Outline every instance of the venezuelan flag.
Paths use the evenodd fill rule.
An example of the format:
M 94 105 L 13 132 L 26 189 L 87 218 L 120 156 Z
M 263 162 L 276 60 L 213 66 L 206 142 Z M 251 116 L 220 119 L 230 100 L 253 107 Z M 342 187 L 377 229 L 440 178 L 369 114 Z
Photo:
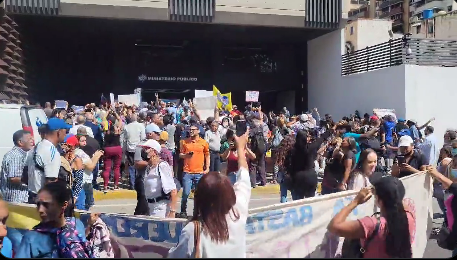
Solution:
M 217 88 L 217 87 L 213 85 L 213 96 L 215 96 L 217 100 L 217 106 L 219 109 L 223 109 L 227 111 L 231 111 L 232 110 L 231 91 L 230 93 L 222 94 L 221 93 Z

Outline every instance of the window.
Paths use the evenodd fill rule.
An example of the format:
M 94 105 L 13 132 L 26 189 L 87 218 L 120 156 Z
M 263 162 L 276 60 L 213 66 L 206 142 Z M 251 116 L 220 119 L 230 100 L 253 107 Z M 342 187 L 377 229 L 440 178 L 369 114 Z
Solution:
M 350 31 L 350 35 L 353 35 L 353 26 L 351 26 Z
M 416 26 L 416 34 L 420 34 L 421 32 L 421 25 L 417 25 L 419 26 Z

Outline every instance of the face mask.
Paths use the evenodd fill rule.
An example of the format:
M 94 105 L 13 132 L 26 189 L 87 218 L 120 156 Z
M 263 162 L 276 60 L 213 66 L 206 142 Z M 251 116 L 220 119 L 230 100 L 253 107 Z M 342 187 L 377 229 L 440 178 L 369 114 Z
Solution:
M 453 157 L 456 156 L 457 156 L 457 148 L 453 148 L 451 151 L 451 153 Z
M 146 150 L 142 150 L 141 153 L 141 157 L 143 161 L 149 161 L 149 154 Z
M 452 169 L 450 175 L 451 178 L 457 178 L 457 169 Z

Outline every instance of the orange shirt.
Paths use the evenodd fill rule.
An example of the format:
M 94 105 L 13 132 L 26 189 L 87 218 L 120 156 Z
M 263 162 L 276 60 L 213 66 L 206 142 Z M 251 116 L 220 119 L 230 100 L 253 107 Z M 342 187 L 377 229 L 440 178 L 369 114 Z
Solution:
M 208 142 L 203 139 L 199 137 L 193 141 L 190 137 L 184 140 L 181 140 L 180 153 L 185 154 L 190 153 L 188 152 L 193 152 L 193 156 L 190 158 L 184 159 L 184 163 L 183 172 L 190 173 L 203 173 L 203 167 L 205 163 L 205 156 L 209 156 L 209 146 Z

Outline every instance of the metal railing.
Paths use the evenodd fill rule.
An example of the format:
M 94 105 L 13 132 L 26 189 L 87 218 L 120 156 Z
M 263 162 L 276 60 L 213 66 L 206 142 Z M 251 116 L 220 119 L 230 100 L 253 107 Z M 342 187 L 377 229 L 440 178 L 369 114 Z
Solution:
M 168 0 L 168 6 L 169 16 L 170 20 L 182 22 L 212 22 L 216 12 L 216 0 Z
M 403 64 L 427 66 L 457 67 L 457 41 L 430 39 L 421 39 L 411 38 L 404 36 L 403 38 L 393 39 L 383 43 L 372 46 L 353 52 L 342 55 L 342 75 L 347 75 L 370 71 Z
M 58 15 L 60 10 L 60 0 L 5 0 L 5 8 L 8 13 L 28 14 L 37 15 Z
M 336 29 L 340 28 L 341 24 L 342 10 L 342 5 L 341 0 L 306 0 L 305 15 L 305 28 L 328 29 Z

